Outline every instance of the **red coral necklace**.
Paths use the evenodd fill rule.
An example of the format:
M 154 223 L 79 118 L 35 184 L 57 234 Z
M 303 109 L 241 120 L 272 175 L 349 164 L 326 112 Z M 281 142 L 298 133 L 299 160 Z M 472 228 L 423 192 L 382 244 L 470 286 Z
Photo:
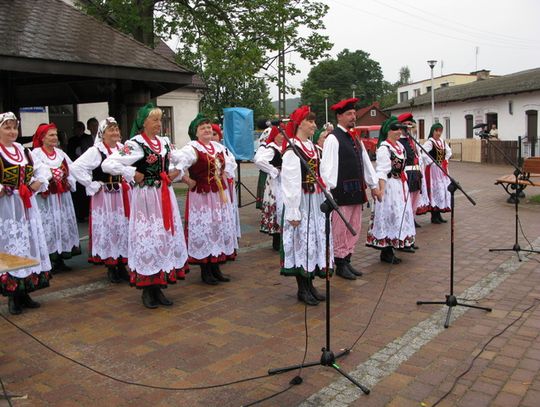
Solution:
M 18 163 L 22 162 L 23 158 L 23 156 L 17 147 L 14 144 L 13 147 L 16 153 L 10 153 L 5 146 L 1 143 L 0 142 L 0 146 L 2 150 L 7 157 L 13 161 Z
M 214 155 L 215 151 L 215 147 L 213 146 L 211 142 L 207 145 L 204 144 L 198 140 L 197 141 L 198 143 L 205 148 L 205 149 L 209 155 Z
M 160 141 L 158 137 L 157 136 L 155 140 L 150 140 L 147 135 L 143 132 L 142 135 L 143 138 L 151 149 L 153 151 L 158 154 L 161 154 L 161 150 L 162 146 Z
M 53 146 L 53 151 L 54 152 L 50 153 L 42 146 L 41 148 L 43 152 L 47 157 L 47 158 L 51 160 L 55 160 L 57 156 L 56 151 Z

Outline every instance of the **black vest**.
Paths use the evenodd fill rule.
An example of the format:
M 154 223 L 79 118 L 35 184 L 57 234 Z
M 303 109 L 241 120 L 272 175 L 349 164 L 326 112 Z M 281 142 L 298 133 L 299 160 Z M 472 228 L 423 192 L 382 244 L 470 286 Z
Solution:
M 136 170 L 144 175 L 143 185 L 138 186 L 146 186 L 161 187 L 161 179 L 160 174 L 163 170 L 168 174 L 169 164 L 169 160 L 170 146 L 162 141 L 162 148 L 166 148 L 166 154 L 164 157 L 159 154 L 157 154 L 144 143 L 133 140 L 142 148 L 145 156 L 133 164 L 136 168 Z
M 110 192 L 115 191 L 119 191 L 122 180 L 122 176 L 114 176 L 110 174 L 104 172 L 100 164 L 92 170 L 92 177 L 93 181 L 98 181 L 103 183 L 106 191 Z M 101 156 L 101 163 L 107 157 L 102 151 L 98 150 Z
M 19 165 L 10 163 L 2 156 L 0 156 L 0 183 L 6 187 L 15 189 L 19 188 L 21 184 L 29 185 L 34 173 L 33 160 L 29 150 L 23 147 L 24 151 L 23 153 L 26 157 L 28 163 L 24 165 Z
M 336 138 L 339 144 L 338 157 L 339 161 L 338 176 L 336 187 L 331 190 L 333 197 L 338 205 L 352 205 L 363 204 L 367 202 L 367 196 L 365 192 L 366 185 L 364 175 L 361 140 L 354 142 L 348 133 L 337 127 L 332 133 Z
M 407 137 L 401 137 L 397 140 L 403 145 L 405 152 L 405 165 L 409 166 L 410 165 L 415 165 L 415 162 L 416 152 L 411 145 Z
M 429 154 L 436 162 L 440 164 L 441 163 L 445 160 L 446 147 L 446 143 L 442 139 L 443 144 L 443 148 L 441 149 L 438 148 L 433 138 L 432 143 L 433 147 Z
M 273 166 L 278 169 L 281 169 L 282 165 L 282 156 L 281 151 L 276 148 L 272 146 L 268 146 L 265 148 L 270 148 L 274 150 L 274 155 L 272 159 L 269 163 Z
M 407 181 L 410 193 L 411 192 L 421 191 L 421 186 L 422 174 L 420 170 L 406 170 L 407 177 Z M 408 138 L 401 137 L 397 140 L 403 145 L 405 152 L 405 166 L 411 166 L 415 165 L 416 151 L 409 142 Z

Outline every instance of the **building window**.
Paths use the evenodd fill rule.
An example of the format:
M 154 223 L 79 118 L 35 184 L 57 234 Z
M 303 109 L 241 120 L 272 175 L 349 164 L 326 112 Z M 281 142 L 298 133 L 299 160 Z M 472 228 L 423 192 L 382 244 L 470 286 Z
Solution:
M 449 85 L 448 81 L 447 83 L 441 83 L 440 87 L 442 88 L 450 86 Z
M 450 118 L 446 117 L 448 118 L 443 119 L 445 120 L 445 131 L 446 139 L 450 139 L 451 138 L 450 127 Z
M 400 102 L 404 102 L 408 100 L 408 91 L 403 91 L 405 92 L 400 92 Z
M 420 88 L 416 88 L 418 89 L 414 89 L 414 97 L 420 96 Z
M 440 122 L 438 117 L 435 117 L 434 120 L 434 124 L 437 123 L 439 123 Z
M 162 127 L 161 136 L 168 137 L 173 144 L 175 143 L 174 139 L 173 126 L 172 111 L 172 107 L 167 107 L 159 106 L 163 113 L 162 120 Z
M 471 139 L 473 138 L 473 115 L 470 114 L 465 116 L 466 124 L 466 138 Z
M 427 86 L 426 89 L 426 93 L 429 93 L 431 90 L 431 86 Z
M 508 110 L 510 115 L 513 115 L 513 102 L 511 99 L 508 103 Z
M 370 111 L 370 115 L 371 117 L 375 117 L 377 116 L 377 112 L 376 109 L 371 109 Z

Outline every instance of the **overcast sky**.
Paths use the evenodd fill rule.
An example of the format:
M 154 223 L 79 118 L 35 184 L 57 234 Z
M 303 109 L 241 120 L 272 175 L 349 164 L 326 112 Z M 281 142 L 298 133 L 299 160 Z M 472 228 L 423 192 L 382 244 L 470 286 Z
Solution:
M 333 58 L 345 47 L 352 51 L 360 49 L 370 54 L 371 58 L 380 64 L 386 81 L 395 82 L 399 76 L 399 69 L 405 65 L 410 68 L 412 82 L 430 77 L 430 70 L 426 61 L 432 59 L 438 61 L 434 71 L 435 78 L 441 75 L 441 59 L 443 63 L 442 74 L 457 73 L 468 73 L 477 69 L 489 69 L 493 74 L 502 75 L 527 69 L 540 67 L 540 1 L 535 0 L 335 0 L 321 0 L 330 7 L 325 20 L 325 33 L 334 45 L 330 53 Z M 312 66 L 292 56 L 303 74 L 286 78 L 290 84 L 299 88 Z M 277 90 L 274 85 L 271 89 L 271 99 L 277 99 Z M 476 67 L 476 47 L 478 47 L 478 61 Z

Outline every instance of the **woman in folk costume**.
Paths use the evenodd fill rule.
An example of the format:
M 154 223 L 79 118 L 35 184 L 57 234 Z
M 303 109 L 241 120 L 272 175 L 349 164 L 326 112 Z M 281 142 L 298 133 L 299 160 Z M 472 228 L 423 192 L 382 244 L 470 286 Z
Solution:
M 113 283 L 118 283 L 123 279 L 129 281 L 129 276 L 126 266 L 128 259 L 128 230 L 130 211 L 130 202 L 131 188 L 122 176 L 114 176 L 104 172 L 101 166 L 103 161 L 109 156 L 122 148 L 120 130 L 116 121 L 112 116 L 100 122 L 94 145 L 84 152 L 74 163 L 72 167 L 72 172 L 77 181 L 86 188 L 86 194 L 91 197 L 89 227 L 89 262 L 95 264 L 105 264 L 108 270 L 108 278 Z M 124 175 L 129 178 L 130 174 L 130 167 L 123 167 Z
M 393 116 L 384 122 L 381 128 L 379 138 L 379 145 L 376 155 L 376 170 L 379 181 L 379 190 L 384 191 L 382 198 L 379 202 L 375 201 L 373 207 L 366 245 L 382 250 L 380 257 L 381 261 L 394 264 L 398 264 L 402 261 L 395 256 L 394 249 L 414 252 L 415 234 L 414 218 L 405 169 L 406 154 L 402 144 L 398 142 L 401 132 L 399 128 L 392 130 L 392 124 L 398 123 L 397 118 Z
M 416 142 L 412 139 L 413 135 L 411 133 L 415 126 L 415 124 L 412 113 L 407 112 L 398 116 L 399 123 L 407 126 L 407 129 L 401 129 L 401 135 L 398 141 L 400 142 L 405 150 L 406 156 L 405 170 L 407 178 L 411 202 L 414 214 L 423 214 L 427 212 L 429 204 L 426 190 L 422 162 L 422 155 Z M 415 221 L 415 227 L 418 228 L 422 226 Z
M 224 146 L 212 140 L 212 127 L 209 120 L 199 113 L 191 123 L 188 130 L 191 141 L 181 149 L 182 157 L 181 167 L 185 174 L 182 180 L 187 183 L 189 188 L 186 204 L 186 237 L 190 264 L 199 264 L 201 268 L 201 279 L 207 284 L 216 285 L 220 282 L 229 282 L 230 278 L 222 274 L 219 265 L 236 258 L 237 236 L 236 223 L 230 205 L 229 187 L 225 179 L 233 177 L 236 167 L 236 162 L 226 158 L 226 150 Z
M 47 189 L 39 193 L 36 199 L 40 213 L 52 267 L 51 272 L 66 271 L 72 270 L 63 261 L 81 253 L 80 248 L 79 235 L 74 207 L 70 191 L 75 191 L 77 182 L 71 173 L 73 163 L 66 153 L 56 147 L 58 143 L 57 126 L 53 123 L 39 125 L 33 137 L 33 145 L 32 158 L 35 163 L 40 163 L 51 172 L 51 177 Z
M 267 174 L 262 203 L 261 214 L 260 231 L 268 234 L 273 237 L 273 249 L 279 251 L 280 247 L 281 219 L 282 208 L 281 189 L 280 175 L 282 160 L 281 152 L 283 137 L 277 126 L 272 126 L 271 131 L 267 139 L 265 147 L 258 150 L 254 158 L 254 163 L 257 168 Z
M 423 146 L 430 156 L 424 158 L 426 165 L 425 173 L 431 212 L 431 221 L 434 225 L 448 222 L 442 218 L 441 213 L 451 211 L 450 205 L 451 195 L 448 189 L 451 180 L 432 162 L 435 161 L 440 164 L 443 169 L 448 172 L 448 161 L 452 155 L 451 147 L 441 138 L 443 127 L 441 123 L 434 123 L 431 128 L 428 139 Z
M 130 284 L 142 290 L 142 302 L 148 308 L 156 308 L 159 304 L 169 306 L 173 302 L 166 297 L 161 289 L 175 283 L 177 279 L 184 279 L 187 268 L 187 252 L 180 215 L 171 182 L 183 174 L 175 167 L 179 162 L 180 152 L 173 149 L 168 138 L 159 136 L 161 129 L 162 111 L 150 103 L 139 110 L 131 132 L 131 139 L 125 142 L 124 147 L 110 155 L 103 161 L 102 168 L 104 172 L 114 175 L 122 175 L 128 182 L 135 181 L 131 198 L 128 234 L 128 265 L 130 269 Z
M 256 201 L 255 205 L 256 209 L 262 210 L 263 206 L 263 197 L 265 188 L 267 173 L 261 170 L 259 170 L 257 185 L 256 196 Z M 262 150 L 266 147 L 266 142 L 272 130 L 272 126 L 266 128 L 261 134 L 258 140 L 259 144 L 255 154 L 256 155 Z
M 296 276 L 298 289 L 297 294 L 297 299 L 308 305 L 316 305 L 321 301 L 325 301 L 325 295 L 318 292 L 313 284 L 313 280 L 316 275 L 325 277 L 326 262 L 325 215 L 320 209 L 320 205 L 326 199 L 317 182 L 303 166 L 291 146 L 284 143 L 284 148 L 281 175 L 282 198 L 284 205 L 282 232 L 281 274 L 287 276 Z M 286 130 L 289 137 L 299 153 L 320 180 L 319 166 L 320 162 L 320 157 L 317 149 L 310 139 L 316 129 L 315 114 L 310 111 L 308 106 L 302 106 L 294 111 L 291 115 Z M 332 243 L 330 241 L 330 259 L 333 259 Z
M 241 229 L 237 198 L 235 184 L 235 177 L 227 177 L 227 184 L 231 210 L 233 214 L 233 218 L 235 219 L 236 231 L 236 242 L 235 249 L 237 250 L 239 247 L 238 243 L 241 236 Z M 216 142 L 222 144 L 223 134 L 221 129 L 218 124 L 212 124 L 213 135 L 211 141 Z M 236 160 L 232 153 L 225 147 L 225 158 L 231 168 L 234 167 L 236 168 Z
M 37 265 L 11 271 L 0 273 L 0 290 L 1 294 L 8 297 L 9 312 L 15 315 L 21 313 L 23 308 L 36 308 L 41 305 L 30 298 L 29 293 L 35 290 L 49 286 L 51 264 L 49 258 L 47 244 L 40 214 L 34 193 L 46 190 L 52 173 L 39 162 L 34 164 L 30 151 L 14 141 L 17 139 L 19 122 L 12 112 L 0 113 L 0 251 L 13 255 L 27 257 L 37 261 Z

